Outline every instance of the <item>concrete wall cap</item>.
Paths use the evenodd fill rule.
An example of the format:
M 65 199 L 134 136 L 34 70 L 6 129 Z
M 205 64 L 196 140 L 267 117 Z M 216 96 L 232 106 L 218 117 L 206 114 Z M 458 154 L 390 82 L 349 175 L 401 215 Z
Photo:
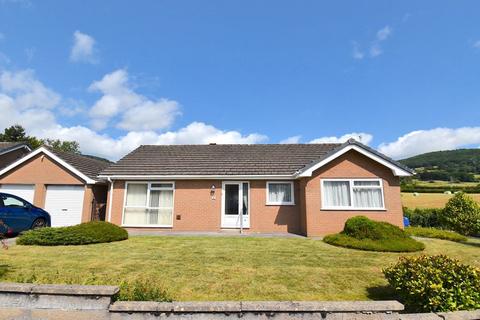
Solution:
M 0 292 L 10 292 L 30 294 L 41 294 L 58 295 L 103 296 L 112 296 L 118 293 L 119 289 L 117 286 L 81 285 L 51 285 L 33 284 L 11 283 L 0 283 Z
M 474 310 L 470 311 L 463 311 L 447 312 L 443 312 L 437 313 L 442 319 L 447 320 L 463 320 L 480 319 L 480 310 Z
M 174 302 L 170 303 L 150 302 L 119 301 L 110 306 L 110 311 L 115 312 L 162 312 L 185 313 L 229 313 L 252 312 L 363 312 L 367 311 L 372 312 L 395 312 L 402 311 L 404 308 L 402 304 L 396 301 L 337 301 L 329 302 L 301 301 L 231 301 L 191 302 Z
M 242 311 L 247 312 L 303 312 L 301 311 L 310 312 L 361 312 L 367 310 L 374 312 L 395 311 L 400 311 L 404 310 L 404 306 L 397 301 L 393 300 L 387 301 L 309 301 L 248 301 L 242 302 Z
M 126 312 L 130 313 L 137 312 L 173 312 L 174 307 L 173 303 L 165 302 L 141 301 L 117 301 L 110 306 L 109 311 L 112 312 Z
M 212 301 L 210 302 L 174 302 L 174 312 L 190 312 L 195 313 L 193 312 L 204 313 L 220 313 L 241 312 L 241 302 L 235 301 Z

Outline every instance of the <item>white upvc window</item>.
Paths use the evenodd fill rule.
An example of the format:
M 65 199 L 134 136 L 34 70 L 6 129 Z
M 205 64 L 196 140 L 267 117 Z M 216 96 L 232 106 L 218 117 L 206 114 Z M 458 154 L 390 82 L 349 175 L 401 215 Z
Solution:
M 380 179 L 321 179 L 321 198 L 322 204 L 321 208 L 325 210 L 385 210 L 383 186 L 383 181 Z
M 173 227 L 174 186 L 174 182 L 165 182 L 127 182 L 125 190 L 125 199 L 122 222 L 122 226 L 139 227 Z
M 294 205 L 294 185 L 293 181 L 268 181 L 267 184 L 267 198 L 266 205 Z

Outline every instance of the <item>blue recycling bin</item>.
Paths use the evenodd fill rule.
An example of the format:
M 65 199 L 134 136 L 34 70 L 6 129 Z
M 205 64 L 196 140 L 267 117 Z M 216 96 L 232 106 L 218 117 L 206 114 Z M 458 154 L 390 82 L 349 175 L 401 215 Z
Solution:
M 409 218 L 404 216 L 403 219 L 404 228 L 405 227 L 409 227 L 410 225 L 410 223 Z

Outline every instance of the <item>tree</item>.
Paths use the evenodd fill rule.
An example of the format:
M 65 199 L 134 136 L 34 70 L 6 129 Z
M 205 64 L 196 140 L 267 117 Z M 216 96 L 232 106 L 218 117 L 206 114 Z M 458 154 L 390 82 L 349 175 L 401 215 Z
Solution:
M 8 128 L 5 128 L 3 133 L 0 133 L 0 141 L 7 142 L 25 142 L 29 144 L 33 149 L 35 149 L 43 145 L 53 148 L 55 150 L 66 152 L 75 153 L 80 154 L 80 147 L 78 141 L 64 141 L 57 139 L 40 139 L 36 137 L 32 136 L 27 136 L 24 127 L 18 124 L 16 124 Z
M 5 129 L 4 130 L 4 134 L 0 133 L 0 141 L 9 142 L 21 142 L 26 141 L 27 137 L 25 131 L 25 129 L 20 125 L 17 124 Z
M 444 210 L 441 212 L 440 219 L 444 225 L 450 229 L 467 236 L 473 235 L 475 236 L 480 235 L 480 205 L 471 197 L 464 193 L 461 192 L 454 195 L 447 203 Z
M 77 141 L 62 141 L 58 139 L 45 139 L 44 141 L 43 139 L 43 144 L 57 150 L 65 152 L 75 153 L 79 154 L 80 153 L 79 144 Z

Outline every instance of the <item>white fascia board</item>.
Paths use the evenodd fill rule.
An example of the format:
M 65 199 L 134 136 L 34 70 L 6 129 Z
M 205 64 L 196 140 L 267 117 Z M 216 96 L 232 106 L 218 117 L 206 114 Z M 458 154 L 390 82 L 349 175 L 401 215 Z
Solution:
M 296 175 L 296 177 L 311 177 L 314 171 L 327 164 L 342 155 L 351 150 L 354 150 L 383 165 L 391 169 L 394 175 L 401 177 L 412 176 L 411 173 L 396 165 L 384 159 L 369 151 L 355 145 L 351 145 L 344 148 L 324 159 L 320 161 L 306 170 Z
M 75 168 L 54 154 L 44 147 L 41 147 L 16 161 L 0 171 L 0 176 L 8 172 L 16 167 L 32 158 L 41 153 L 42 153 L 48 156 L 63 167 L 69 171 L 73 173 L 85 181 L 86 184 L 94 184 L 97 182 L 79 171 Z
M 99 178 L 118 180 L 184 180 L 225 180 L 292 180 L 296 178 L 292 175 L 100 175 Z

